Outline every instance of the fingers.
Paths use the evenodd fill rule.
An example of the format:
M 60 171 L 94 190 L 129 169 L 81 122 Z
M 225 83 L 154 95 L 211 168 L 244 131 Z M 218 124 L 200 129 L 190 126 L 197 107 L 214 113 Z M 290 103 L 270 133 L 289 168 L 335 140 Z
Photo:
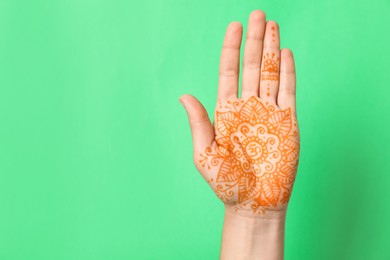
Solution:
M 293 114 L 295 114 L 296 108 L 296 77 L 294 59 L 291 50 L 287 49 L 283 49 L 281 52 L 281 62 L 280 79 L 280 83 L 277 103 L 278 103 L 279 107 L 284 108 L 291 108 Z
M 229 24 L 227 29 L 223 45 L 222 50 L 220 61 L 220 65 L 218 89 L 218 98 L 221 100 L 225 100 L 229 98 L 237 98 L 238 86 L 239 70 L 240 52 L 240 48 L 242 36 L 242 25 L 238 22 L 233 22 Z
M 260 91 L 260 98 L 271 102 L 276 103 L 276 99 L 278 91 L 279 79 L 280 53 L 280 40 L 278 24 L 274 21 L 268 21 L 266 24 L 266 28 L 264 40 L 264 46 L 262 60 L 261 68 Z
M 211 145 L 214 139 L 214 130 L 213 126 L 210 121 L 206 110 L 200 102 L 194 97 L 190 95 L 184 95 L 179 98 L 187 113 L 192 135 L 194 153 L 199 153 L 205 150 L 209 146 Z
M 242 85 L 242 97 L 258 96 L 259 94 L 260 75 L 259 70 L 260 70 L 264 36 L 266 22 L 265 21 L 266 17 L 263 11 L 257 10 L 251 13 L 249 18 L 247 35 L 246 36 L 246 43 L 245 47 L 243 64 Z

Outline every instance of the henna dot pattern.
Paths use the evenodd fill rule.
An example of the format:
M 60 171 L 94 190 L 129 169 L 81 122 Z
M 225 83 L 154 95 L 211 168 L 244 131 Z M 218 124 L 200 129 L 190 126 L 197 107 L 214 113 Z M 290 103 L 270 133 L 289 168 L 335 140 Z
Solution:
M 226 203 L 234 205 L 237 210 L 242 209 L 250 210 L 256 213 L 263 213 L 268 210 L 284 208 L 290 198 L 298 164 L 299 150 L 299 136 L 295 118 L 290 109 L 281 109 L 263 102 L 260 98 L 253 96 L 247 100 L 237 99 L 220 102 L 215 113 L 215 125 L 216 141 L 215 145 L 208 147 L 201 155 L 199 162 L 201 166 L 216 173 L 214 178 L 209 181 L 218 197 Z

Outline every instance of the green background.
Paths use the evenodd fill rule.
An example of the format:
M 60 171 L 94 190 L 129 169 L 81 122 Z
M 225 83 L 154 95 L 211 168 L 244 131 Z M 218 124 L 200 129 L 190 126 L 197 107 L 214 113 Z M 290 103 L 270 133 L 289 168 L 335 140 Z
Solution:
M 190 134 L 186 115 L 177 99 L 181 94 L 190 93 L 198 97 L 211 113 L 215 103 L 220 50 L 225 29 L 230 21 L 242 21 L 246 33 L 248 14 L 255 9 L 263 9 L 269 18 L 279 21 L 283 46 L 294 50 L 298 76 L 298 109 L 302 141 L 300 166 L 288 213 L 285 254 L 287 259 L 365 259 L 389 259 L 390 210 L 389 206 L 390 192 L 390 95 L 389 50 L 390 0 L 357 1 L 337 0 L 318 1 L 300 0 L 261 1 L 223 0 L 174 1 L 166 0 L 143 1 L 123 0 L 42 0 L 28 1 L 0 0 L 0 260 L 32 259 L 42 260 L 83 259 L 218 259 L 223 218 L 223 207 L 193 166 Z

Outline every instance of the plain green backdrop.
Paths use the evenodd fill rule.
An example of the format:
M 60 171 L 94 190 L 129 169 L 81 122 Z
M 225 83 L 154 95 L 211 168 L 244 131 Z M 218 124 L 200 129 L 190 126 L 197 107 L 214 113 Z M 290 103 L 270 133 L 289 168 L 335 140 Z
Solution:
M 288 213 L 285 248 L 285 258 L 289 260 L 353 260 L 390 259 L 390 65 L 390 0 L 355 1 L 341 0 L 314 1 L 308 0 L 291 1 L 215 0 L 180 1 L 166 0 L 141 1 L 127 0 L 35 0 L 28 1 L 0 0 L 0 260 L 17 260 L 218 259 L 223 219 L 223 207 L 193 166 L 190 134 L 186 115 L 177 98 L 182 94 L 191 93 L 198 97 L 212 114 L 216 97 L 219 56 L 225 29 L 230 21 L 242 21 L 245 33 L 248 14 L 255 9 L 263 9 L 269 18 L 279 22 L 282 38 L 282 47 L 292 48 L 296 59 L 298 91 L 297 100 L 302 142 L 300 166 Z

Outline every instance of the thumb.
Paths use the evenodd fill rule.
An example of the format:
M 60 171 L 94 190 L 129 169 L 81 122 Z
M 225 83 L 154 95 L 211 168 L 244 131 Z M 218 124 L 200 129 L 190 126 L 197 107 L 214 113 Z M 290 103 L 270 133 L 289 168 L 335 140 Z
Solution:
M 180 97 L 179 100 L 184 107 L 187 113 L 190 125 L 192 136 L 194 151 L 195 153 L 202 152 L 206 147 L 211 146 L 214 139 L 214 128 L 209 118 L 206 110 L 204 107 L 194 96 L 186 94 Z

